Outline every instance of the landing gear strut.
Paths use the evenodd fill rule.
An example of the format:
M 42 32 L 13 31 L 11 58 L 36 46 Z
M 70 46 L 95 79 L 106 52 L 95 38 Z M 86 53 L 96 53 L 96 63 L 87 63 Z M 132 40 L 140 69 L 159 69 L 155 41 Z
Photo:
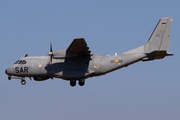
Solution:
M 8 80 L 11 80 L 11 76 L 9 74 L 8 76 Z
M 26 82 L 23 78 L 21 81 L 22 86 L 23 85 L 27 84 L 26 83 Z
M 74 78 L 70 80 L 70 84 L 73 88 L 76 84 L 76 80 Z

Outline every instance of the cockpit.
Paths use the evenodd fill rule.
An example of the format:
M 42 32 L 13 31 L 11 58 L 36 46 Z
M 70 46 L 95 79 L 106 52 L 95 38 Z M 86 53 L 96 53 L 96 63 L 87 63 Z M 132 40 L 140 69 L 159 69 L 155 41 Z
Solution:
M 26 61 L 24 60 L 19 60 L 14 63 L 15 64 L 26 64 Z

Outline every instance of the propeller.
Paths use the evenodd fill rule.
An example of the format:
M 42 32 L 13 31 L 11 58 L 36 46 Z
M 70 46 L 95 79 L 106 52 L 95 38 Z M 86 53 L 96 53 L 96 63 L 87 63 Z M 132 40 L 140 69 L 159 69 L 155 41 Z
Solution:
M 50 45 L 50 52 L 48 54 L 50 57 L 50 70 L 51 72 L 52 60 L 53 55 L 52 46 L 52 42 Z

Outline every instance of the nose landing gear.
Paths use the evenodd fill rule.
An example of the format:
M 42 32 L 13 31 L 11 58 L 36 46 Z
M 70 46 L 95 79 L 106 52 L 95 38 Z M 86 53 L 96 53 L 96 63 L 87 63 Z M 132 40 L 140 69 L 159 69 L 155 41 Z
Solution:
M 11 76 L 9 74 L 8 76 L 8 80 L 11 80 Z
M 21 79 L 21 84 L 24 85 L 26 84 L 25 77 L 21 77 L 8 75 L 8 79 L 11 80 L 11 78 L 17 79 Z

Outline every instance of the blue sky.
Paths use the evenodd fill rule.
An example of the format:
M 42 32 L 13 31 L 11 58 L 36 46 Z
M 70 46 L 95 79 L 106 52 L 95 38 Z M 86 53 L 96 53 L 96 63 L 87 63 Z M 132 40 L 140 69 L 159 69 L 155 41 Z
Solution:
M 51 119 L 56 120 L 62 119 L 71 120 L 78 120 L 82 119 L 91 120 L 111 120 L 109 119 L 118 120 L 120 119 L 125 120 L 167 120 L 171 119 L 176 120 L 180 120 L 180 96 L 179 61 L 180 57 L 179 48 L 179 32 L 180 24 L 179 6 L 180 2 L 177 0 L 154 0 L 148 1 L 140 0 L 132 1 L 128 0 L 124 1 L 118 0 L 93 0 L 89 1 L 79 0 L 74 1 L 72 0 L 54 0 L 50 1 L 46 0 L 33 0 L 29 1 L 19 0 L 1 0 L 0 5 L 0 38 L 1 42 L 0 47 L 1 64 L 0 71 L 1 78 L 0 83 L 0 119 L 5 120 L 47 120 Z M 5 69 L 13 64 L 17 60 L 27 54 L 30 56 L 46 56 L 49 51 L 51 41 L 53 45 L 53 50 L 66 49 L 75 38 L 84 38 L 91 49 L 93 53 L 104 55 L 112 55 L 117 52 L 119 54 L 139 46 L 145 44 L 151 34 L 159 19 L 165 16 L 174 18 L 173 22 L 170 47 L 170 52 L 176 55 L 172 57 L 167 57 L 162 60 L 158 60 L 147 62 L 140 62 L 105 75 L 105 76 L 96 77 L 87 79 L 85 86 L 81 87 L 78 85 L 75 87 L 70 87 L 69 82 L 60 79 L 56 79 L 39 82 L 26 78 L 27 83 L 24 87 L 20 84 L 20 80 L 13 79 L 9 81 L 6 74 L 4 73 Z

